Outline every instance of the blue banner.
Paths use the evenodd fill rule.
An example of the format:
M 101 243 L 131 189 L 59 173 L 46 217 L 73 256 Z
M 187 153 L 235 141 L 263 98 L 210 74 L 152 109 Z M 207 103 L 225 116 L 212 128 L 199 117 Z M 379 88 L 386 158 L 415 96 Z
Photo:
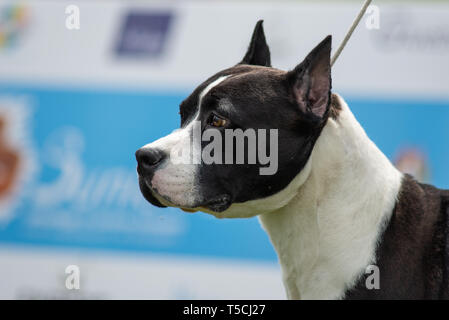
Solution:
M 11 86 L 4 85 L 0 90 L 0 121 L 5 123 L 5 132 L 0 149 L 0 160 L 5 167 L 8 163 L 1 154 L 15 154 L 21 171 L 29 173 L 17 182 L 15 192 L 0 194 L 0 201 L 7 202 L 2 209 L 3 217 L 0 221 L 0 242 L 10 244 L 27 244 L 64 247 L 135 251 L 276 261 L 276 254 L 256 219 L 219 220 L 203 213 L 189 214 L 173 208 L 163 209 L 153 207 L 144 200 L 138 189 L 134 152 L 143 145 L 169 133 L 179 126 L 178 105 L 188 92 L 170 93 L 100 90 L 77 90 Z M 449 187 L 449 173 L 446 169 L 449 162 L 449 149 L 446 144 L 449 137 L 449 102 L 348 98 L 347 102 L 368 134 L 390 159 L 416 172 L 440 187 Z M 8 108 L 27 113 L 26 117 L 8 117 Z M 19 139 L 8 139 L 17 129 L 22 129 Z M 16 204 L 8 207 L 7 197 Z

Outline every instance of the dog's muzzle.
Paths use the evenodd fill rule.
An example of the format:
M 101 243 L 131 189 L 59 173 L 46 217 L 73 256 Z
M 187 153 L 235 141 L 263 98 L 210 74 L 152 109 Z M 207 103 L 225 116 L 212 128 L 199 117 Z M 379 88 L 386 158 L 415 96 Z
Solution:
M 174 201 L 166 195 L 161 195 L 158 189 L 154 187 L 152 181 L 156 171 L 166 166 L 166 162 L 167 154 L 159 149 L 146 147 L 136 151 L 137 171 L 139 175 L 139 184 L 141 192 L 145 199 L 152 204 L 158 207 L 166 207 L 167 205 L 178 207 L 186 211 L 191 212 L 199 210 L 202 208 L 210 210 L 214 212 L 222 212 L 229 208 L 232 203 L 232 198 L 230 194 L 225 193 L 197 196 L 197 199 L 189 204 L 181 204 L 180 201 Z
M 147 185 L 147 181 L 151 181 L 155 171 L 165 158 L 165 154 L 161 151 L 157 149 L 146 148 L 142 148 L 137 150 L 135 154 L 137 162 L 137 171 L 139 175 L 139 186 L 142 194 L 147 201 L 154 205 L 158 207 L 166 207 L 156 198 L 151 190 Z

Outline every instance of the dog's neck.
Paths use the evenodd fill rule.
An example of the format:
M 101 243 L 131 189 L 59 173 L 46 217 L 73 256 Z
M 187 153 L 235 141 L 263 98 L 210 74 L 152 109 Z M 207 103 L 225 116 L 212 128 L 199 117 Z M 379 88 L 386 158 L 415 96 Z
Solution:
M 358 277 L 364 273 L 367 266 L 375 263 L 375 250 L 384 226 L 392 213 L 401 184 L 402 175 L 366 135 L 343 100 L 334 94 L 334 102 L 339 104 L 338 115 L 329 119 L 316 143 L 308 164 L 299 175 L 308 175 L 294 179 L 306 180 L 298 189 L 296 195 L 283 207 L 273 212 L 261 214 L 260 218 L 262 225 L 267 232 L 278 254 L 288 297 L 292 299 L 329 299 L 342 298 L 346 290 L 352 287 Z

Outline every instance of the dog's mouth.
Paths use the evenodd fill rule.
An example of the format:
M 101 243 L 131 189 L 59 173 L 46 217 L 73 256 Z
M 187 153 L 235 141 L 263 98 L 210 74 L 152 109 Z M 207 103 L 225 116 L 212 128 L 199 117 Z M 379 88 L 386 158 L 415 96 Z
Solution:
M 153 191 L 148 187 L 146 181 L 145 183 L 145 179 L 140 176 L 139 177 L 139 186 L 142 194 L 145 199 L 149 202 L 155 206 L 163 208 L 167 207 L 167 205 L 162 204 L 155 196 L 153 193 Z
M 222 194 L 207 200 L 208 201 L 201 201 L 197 204 L 191 207 L 181 206 L 174 203 L 169 199 L 157 193 L 157 190 L 150 188 L 144 178 L 139 176 L 139 186 L 142 194 L 147 201 L 153 205 L 159 207 L 163 208 L 168 207 L 176 207 L 186 212 L 193 213 L 198 211 L 213 212 L 219 213 L 224 211 L 230 207 L 232 203 L 232 197 L 227 194 Z

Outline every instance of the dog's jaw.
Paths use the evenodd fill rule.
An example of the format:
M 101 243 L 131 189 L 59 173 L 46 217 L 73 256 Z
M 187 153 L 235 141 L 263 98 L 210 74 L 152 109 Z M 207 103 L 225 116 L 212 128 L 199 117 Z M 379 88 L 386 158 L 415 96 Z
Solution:
M 147 183 L 144 178 L 140 177 L 139 178 L 139 186 L 142 194 L 145 199 L 152 204 L 158 207 L 167 207 L 167 205 L 163 204 L 155 195 L 152 190 L 148 187 Z
M 259 219 L 267 232 L 279 256 L 288 297 L 292 299 L 336 299 L 344 297 L 346 290 L 352 286 L 368 265 L 375 262 L 375 249 L 384 225 L 388 222 L 394 207 L 401 184 L 402 175 L 366 135 L 343 100 L 337 97 L 342 108 L 337 119 L 330 118 L 316 144 L 310 159 L 312 171 L 293 199 L 285 206 L 274 212 L 262 214 Z
M 216 212 L 208 210 L 204 210 L 204 208 L 199 208 L 198 210 L 211 214 L 218 218 L 248 218 L 268 213 L 275 212 L 284 207 L 296 197 L 300 188 L 310 175 L 311 169 L 311 162 L 310 159 L 301 171 L 289 184 L 286 188 L 275 194 L 265 198 L 238 203 L 233 203 L 227 210 L 220 212 Z

